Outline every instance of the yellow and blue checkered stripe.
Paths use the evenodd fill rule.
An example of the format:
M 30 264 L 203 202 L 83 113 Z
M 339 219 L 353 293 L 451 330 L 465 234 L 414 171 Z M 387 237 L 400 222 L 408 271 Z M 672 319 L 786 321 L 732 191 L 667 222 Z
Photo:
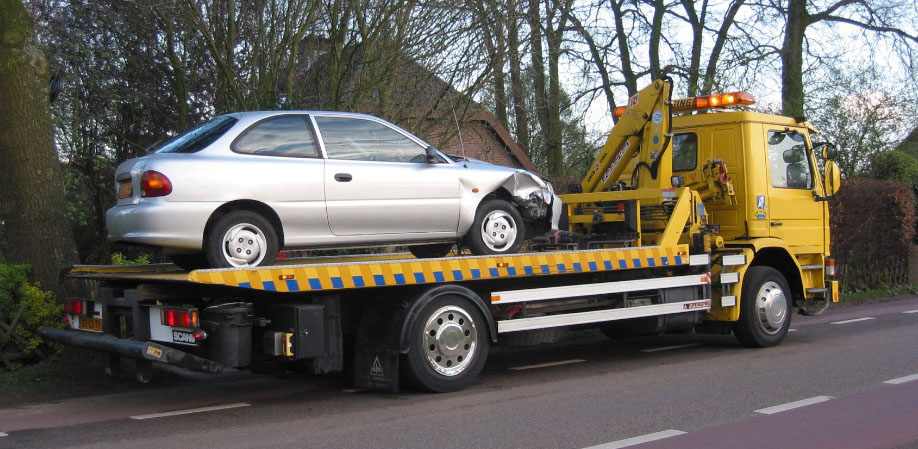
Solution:
M 671 248 L 656 247 L 590 250 L 586 251 L 533 253 L 504 256 L 472 257 L 459 257 L 439 259 L 408 259 L 342 264 L 278 266 L 253 269 L 205 270 L 190 272 L 186 280 L 199 283 L 223 285 L 267 291 L 290 292 L 315 291 L 430 284 L 446 282 L 517 278 L 572 273 L 600 272 L 655 267 L 673 267 L 689 264 L 688 245 L 678 245 Z

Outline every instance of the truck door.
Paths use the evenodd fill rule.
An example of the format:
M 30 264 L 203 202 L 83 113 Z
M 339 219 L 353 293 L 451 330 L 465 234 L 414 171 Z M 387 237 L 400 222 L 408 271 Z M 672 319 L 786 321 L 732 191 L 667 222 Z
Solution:
M 767 198 L 761 195 L 756 196 L 757 210 L 766 210 L 771 236 L 783 239 L 797 253 L 822 252 L 824 223 L 823 206 L 814 199 L 814 173 L 805 131 L 786 127 L 782 128 L 765 128 L 768 151 L 768 172 L 769 185 Z

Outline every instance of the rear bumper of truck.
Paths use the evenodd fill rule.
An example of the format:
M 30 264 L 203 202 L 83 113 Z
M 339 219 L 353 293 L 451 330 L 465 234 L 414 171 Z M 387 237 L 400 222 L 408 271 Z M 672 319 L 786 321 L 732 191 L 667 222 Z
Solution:
M 45 327 L 41 329 L 41 336 L 46 340 L 57 342 L 63 344 L 114 354 L 123 357 L 178 366 L 193 371 L 207 373 L 220 373 L 223 368 L 221 364 L 171 347 L 148 341 L 139 341 L 120 339 L 115 337 L 78 331 L 56 329 Z

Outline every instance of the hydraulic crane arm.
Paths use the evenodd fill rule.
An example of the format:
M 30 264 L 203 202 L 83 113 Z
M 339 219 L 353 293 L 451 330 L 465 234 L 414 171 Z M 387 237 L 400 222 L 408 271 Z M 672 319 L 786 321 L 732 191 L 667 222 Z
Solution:
M 619 120 L 611 132 L 605 144 L 581 183 L 582 192 L 587 193 L 603 191 L 618 180 L 630 160 L 640 151 L 640 158 L 636 169 L 647 168 L 649 176 L 641 178 L 641 187 L 663 188 L 670 187 L 670 177 L 672 166 L 671 158 L 663 158 L 669 139 L 671 115 L 670 104 L 671 82 L 667 80 L 656 80 L 629 99 L 629 105 L 624 108 Z

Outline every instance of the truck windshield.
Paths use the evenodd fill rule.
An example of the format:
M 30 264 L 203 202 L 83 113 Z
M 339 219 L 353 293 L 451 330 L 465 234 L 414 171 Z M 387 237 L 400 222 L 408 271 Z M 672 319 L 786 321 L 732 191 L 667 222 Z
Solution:
M 237 119 L 229 116 L 221 116 L 209 121 L 174 138 L 157 149 L 155 153 L 193 153 L 201 150 L 215 141 L 237 122 Z

